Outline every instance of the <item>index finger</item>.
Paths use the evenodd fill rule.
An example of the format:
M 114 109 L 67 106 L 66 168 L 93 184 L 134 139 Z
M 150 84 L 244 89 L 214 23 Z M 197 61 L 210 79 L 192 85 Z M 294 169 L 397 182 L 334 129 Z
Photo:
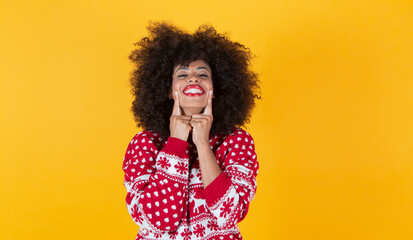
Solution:
M 205 115 L 212 115 L 212 102 L 213 90 L 210 90 L 208 94 L 208 102 L 203 113 Z
M 179 96 L 177 91 L 174 91 L 174 103 L 172 115 L 182 115 L 179 104 Z

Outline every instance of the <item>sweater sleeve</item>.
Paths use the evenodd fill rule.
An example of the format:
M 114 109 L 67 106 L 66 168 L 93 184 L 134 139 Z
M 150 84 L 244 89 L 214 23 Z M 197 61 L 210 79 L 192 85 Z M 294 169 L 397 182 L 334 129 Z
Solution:
M 205 198 L 207 206 L 220 228 L 225 229 L 233 228 L 237 223 L 242 221 L 246 217 L 250 203 L 255 195 L 257 187 L 256 177 L 258 173 L 259 165 L 256 155 L 253 138 L 244 130 L 240 131 L 236 130 L 234 135 L 229 136 L 223 143 L 223 147 L 226 149 L 224 153 L 224 160 L 221 166 L 222 173 L 203 190 L 203 194 Z
M 189 159 L 185 149 L 189 143 L 178 138 L 168 137 L 167 141 L 163 149 L 159 150 L 153 142 L 153 138 L 148 137 L 148 134 L 143 131 L 134 136 L 129 144 L 123 161 L 124 181 L 124 185 L 127 190 L 126 203 L 127 209 L 134 222 L 141 227 L 156 231 L 175 231 L 178 227 L 183 216 L 187 209 L 186 202 L 186 196 L 189 176 L 188 163 Z

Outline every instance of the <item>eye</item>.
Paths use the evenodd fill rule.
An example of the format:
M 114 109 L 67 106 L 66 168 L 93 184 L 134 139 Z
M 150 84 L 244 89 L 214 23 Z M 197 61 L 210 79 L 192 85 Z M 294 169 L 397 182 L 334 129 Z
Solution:
M 178 77 L 188 76 L 185 74 L 180 74 L 182 75 L 178 75 Z M 201 74 L 198 76 L 202 76 L 207 77 L 209 76 L 205 74 Z

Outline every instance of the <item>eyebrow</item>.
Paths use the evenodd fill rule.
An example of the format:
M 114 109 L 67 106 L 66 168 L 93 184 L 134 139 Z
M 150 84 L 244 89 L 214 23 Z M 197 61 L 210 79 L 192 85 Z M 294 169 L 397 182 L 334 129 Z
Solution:
M 186 67 L 182 67 L 178 68 L 175 72 L 176 72 L 181 69 L 190 70 Z M 209 73 L 209 70 L 205 67 L 198 67 L 197 70 L 202 69 L 204 69 L 208 71 Z

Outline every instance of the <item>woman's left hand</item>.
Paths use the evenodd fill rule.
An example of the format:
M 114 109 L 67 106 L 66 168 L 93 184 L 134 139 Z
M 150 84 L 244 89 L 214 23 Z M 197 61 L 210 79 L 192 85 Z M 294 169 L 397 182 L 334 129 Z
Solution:
M 208 96 L 208 102 L 206 107 L 205 108 L 203 113 L 197 114 L 192 114 L 192 119 L 190 120 L 190 124 L 193 128 L 192 133 L 192 139 L 195 145 L 197 146 L 201 146 L 202 144 L 209 145 L 209 137 L 211 126 L 213 121 L 212 110 L 212 102 L 213 90 L 210 90 Z

